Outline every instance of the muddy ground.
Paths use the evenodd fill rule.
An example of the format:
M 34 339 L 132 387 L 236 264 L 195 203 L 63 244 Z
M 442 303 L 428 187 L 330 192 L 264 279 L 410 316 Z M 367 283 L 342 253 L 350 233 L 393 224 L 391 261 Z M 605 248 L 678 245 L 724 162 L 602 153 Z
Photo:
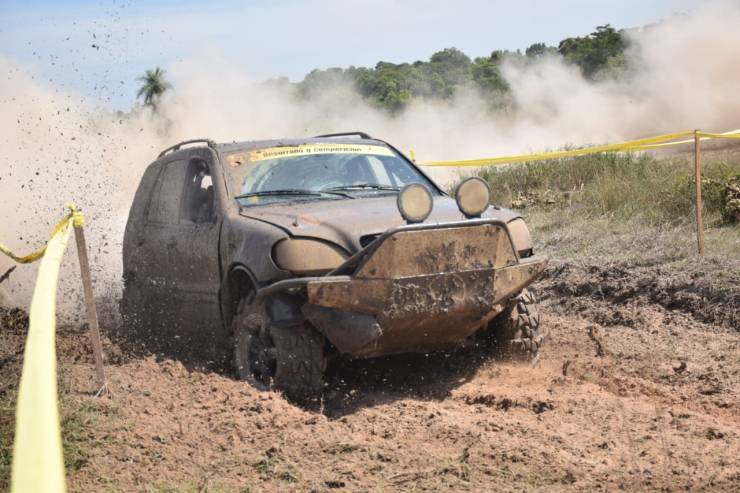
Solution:
M 538 287 L 543 324 L 549 332 L 549 343 L 534 367 L 493 360 L 486 348 L 474 347 L 448 354 L 407 356 L 333 365 L 322 410 L 306 410 L 293 406 L 276 393 L 258 391 L 224 374 L 189 369 L 179 361 L 126 356 L 109 344 L 110 395 L 94 398 L 93 370 L 84 332 L 63 327 L 59 337 L 60 378 L 70 490 L 75 491 L 532 491 L 591 490 L 736 491 L 740 489 L 740 332 L 738 328 L 738 284 L 712 285 L 711 278 L 663 273 L 659 267 L 587 266 L 556 262 Z M 20 366 L 24 324 L 7 318 L 1 334 L 2 393 L 7 413 Z

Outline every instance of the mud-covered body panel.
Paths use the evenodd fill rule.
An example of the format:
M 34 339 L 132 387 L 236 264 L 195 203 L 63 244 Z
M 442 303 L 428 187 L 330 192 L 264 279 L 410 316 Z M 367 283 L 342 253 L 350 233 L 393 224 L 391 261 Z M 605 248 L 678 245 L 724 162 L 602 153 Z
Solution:
M 229 268 L 239 265 L 246 267 L 254 278 L 260 285 L 274 281 L 291 277 L 290 273 L 282 270 L 274 263 L 270 254 L 274 244 L 281 240 L 290 236 L 284 229 L 274 225 L 242 216 L 236 211 L 225 215 L 220 242 L 220 254 L 223 264 Z
M 159 158 L 147 168 L 137 191 L 129 214 L 123 242 L 123 267 L 124 289 L 121 308 L 129 327 L 135 327 L 136 337 L 143 339 L 150 348 L 159 351 L 196 357 L 214 358 L 223 350 L 226 337 L 220 315 L 219 298 L 221 267 L 218 248 L 223 216 L 217 215 L 198 222 L 184 205 L 192 190 L 188 176 L 195 175 L 194 170 L 208 169 L 214 185 L 223 184 L 218 155 L 213 149 L 203 147 L 173 152 Z M 223 186 L 214 186 L 211 201 L 213 210 L 223 210 L 229 202 Z
M 323 200 L 319 201 L 243 208 L 241 212 L 242 216 L 272 224 L 281 228 L 291 235 L 305 237 L 313 237 L 336 243 L 351 253 L 357 252 L 361 247 L 360 240 L 370 235 L 378 235 L 389 229 L 406 224 L 398 211 L 395 194 L 385 194 L 381 196 L 356 199 Z M 460 221 L 466 219 L 458 208 L 454 200 L 446 196 L 434 197 L 434 204 L 431 215 L 424 223 L 428 224 Z M 482 216 L 507 222 L 522 216 L 510 210 L 492 207 Z

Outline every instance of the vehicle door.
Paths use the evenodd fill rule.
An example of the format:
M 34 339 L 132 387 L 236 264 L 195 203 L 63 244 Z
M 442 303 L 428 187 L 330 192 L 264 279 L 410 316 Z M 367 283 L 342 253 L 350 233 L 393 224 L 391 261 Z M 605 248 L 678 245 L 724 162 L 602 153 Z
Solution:
M 153 318 L 160 331 L 159 337 L 166 337 L 171 348 L 177 354 L 200 356 L 211 359 L 215 350 L 216 338 L 222 332 L 218 299 L 220 276 L 218 242 L 221 219 L 218 210 L 210 171 L 211 161 L 202 153 L 194 153 L 184 158 L 177 158 L 164 162 L 152 194 L 146 215 L 141 247 L 146 250 L 145 272 L 139 272 L 139 279 L 145 278 L 149 284 L 155 306 Z

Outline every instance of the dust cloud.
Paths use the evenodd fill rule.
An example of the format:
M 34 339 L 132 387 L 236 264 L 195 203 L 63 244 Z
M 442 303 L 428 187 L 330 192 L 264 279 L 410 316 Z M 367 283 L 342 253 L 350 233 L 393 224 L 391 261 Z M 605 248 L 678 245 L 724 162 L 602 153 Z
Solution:
M 737 128 L 740 103 L 735 90 L 740 77 L 740 6 L 728 3 L 712 3 L 698 11 L 630 32 L 631 46 L 626 56 L 631 69 L 617 79 L 587 82 L 576 69 L 555 56 L 525 64 L 507 63 L 502 70 L 512 89 L 513 110 L 494 115 L 473 88 L 460 89 L 452 101 L 415 101 L 393 118 L 363 102 L 351 87 L 337 84 L 317 92 L 309 100 L 299 99 L 287 89 L 257 82 L 225 62 L 193 59 L 165 67 L 175 88 L 162 99 L 158 116 L 139 106 L 127 113 L 113 112 L 87 98 L 33 78 L 31 70 L 12 60 L 0 58 L 0 71 L 5 75 L 0 82 L 0 167 L 0 205 L 3 211 L 0 240 L 22 253 L 42 245 L 66 202 L 75 202 L 85 210 L 97 292 L 114 301 L 120 291 L 121 241 L 130 203 L 141 173 L 161 149 L 180 140 L 206 136 L 220 142 L 268 138 L 309 136 L 332 131 L 362 130 L 391 142 L 404 151 L 414 149 L 419 160 L 463 159 L 605 142 L 664 132 L 698 128 L 715 131 Z M 60 304 L 62 311 L 76 318 L 83 312 L 73 245 L 64 265 Z M 33 266 L 20 266 L 0 288 L 0 302 L 27 305 L 35 273 Z M 454 170 L 436 169 L 431 172 L 438 180 L 448 182 L 455 176 Z M 0 258 L 0 275 L 13 265 L 9 259 Z
M 64 92 L 34 80 L 26 70 L 9 60 L 0 58 L 0 71 L 6 75 L 0 82 L 3 96 L 0 100 L 0 140 L 2 147 L 0 154 L 0 207 L 4 213 L 0 227 L 0 240 L 17 253 L 24 254 L 43 245 L 55 223 L 66 213 L 65 204 L 74 203 L 83 209 L 87 220 L 86 229 L 97 292 L 114 296 L 119 288 L 121 238 L 129 204 L 139 175 L 165 141 L 152 127 L 151 118 L 143 112 L 121 115 L 98 110 L 76 95 Z M 64 263 L 60 293 L 60 306 L 68 313 L 82 312 L 80 302 L 81 287 L 72 238 Z M 19 266 L 0 287 L 0 303 L 28 304 L 37 264 Z M 3 256 L 0 260 L 0 274 L 15 264 Z
M 627 32 L 631 44 L 626 54 L 629 71 L 616 80 L 607 80 L 592 84 L 586 83 L 575 68 L 566 66 L 555 58 L 525 67 L 508 66 L 504 74 L 513 87 L 518 110 L 509 127 L 511 139 L 507 149 L 525 150 L 561 146 L 565 143 L 578 144 L 597 143 L 698 128 L 710 131 L 732 130 L 739 127 L 740 99 L 733 96 L 740 78 L 740 65 L 734 62 L 740 55 L 740 6 L 736 3 L 714 2 L 691 14 L 674 17 L 668 21 Z

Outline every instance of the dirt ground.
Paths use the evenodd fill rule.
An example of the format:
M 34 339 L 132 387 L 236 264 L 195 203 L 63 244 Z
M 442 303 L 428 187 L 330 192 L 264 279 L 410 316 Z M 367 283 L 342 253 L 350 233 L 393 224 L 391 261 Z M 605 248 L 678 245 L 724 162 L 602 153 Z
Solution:
M 93 369 L 84 334 L 78 330 L 61 329 L 59 347 L 63 415 L 67 420 L 65 435 L 70 491 L 548 491 L 587 490 L 738 491 L 740 487 L 740 333 L 738 325 L 738 290 L 732 288 L 713 298 L 711 283 L 682 284 L 682 275 L 668 276 L 656 269 L 602 268 L 555 264 L 537 288 L 549 341 L 534 368 L 492 359 L 484 347 L 473 347 L 446 354 L 407 356 L 333 365 L 322 410 L 305 410 L 293 406 L 276 393 L 258 391 L 223 374 L 189 369 L 178 361 L 125 357 L 110 345 L 110 396 L 94 398 Z M 19 368 L 24 329 L 6 325 L 2 331 L 2 393 L 10 393 Z

